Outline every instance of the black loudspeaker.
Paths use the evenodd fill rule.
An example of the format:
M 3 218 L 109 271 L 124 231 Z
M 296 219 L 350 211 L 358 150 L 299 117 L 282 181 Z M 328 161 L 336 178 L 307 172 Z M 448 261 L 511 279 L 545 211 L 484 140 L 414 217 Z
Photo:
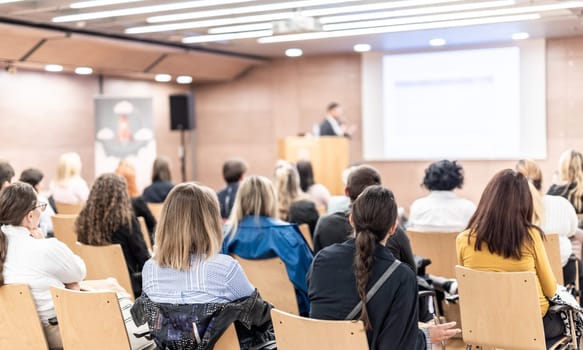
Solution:
M 190 130 L 195 129 L 194 100 L 193 94 L 177 94 L 175 95 L 170 95 L 170 124 L 171 130 Z

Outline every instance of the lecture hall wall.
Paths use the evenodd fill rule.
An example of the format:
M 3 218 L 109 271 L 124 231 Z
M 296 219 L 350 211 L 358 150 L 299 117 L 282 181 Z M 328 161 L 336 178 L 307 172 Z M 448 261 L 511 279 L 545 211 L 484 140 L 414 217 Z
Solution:
M 358 54 L 337 55 L 276 60 L 253 68 L 233 82 L 196 85 L 197 131 L 187 137 L 187 143 L 194 146 L 188 154 L 187 175 L 218 190 L 222 185 L 221 166 L 225 159 L 236 155 L 246 159 L 250 166 L 250 173 L 271 176 L 276 156 L 276 143 L 279 138 L 308 131 L 323 118 L 325 107 L 332 100 L 344 105 L 346 118 L 350 123 L 359 124 L 361 107 L 360 86 L 360 59 Z M 0 159 L 10 159 L 18 173 L 26 167 L 35 166 L 43 170 L 50 182 L 60 153 L 72 150 L 79 152 L 84 161 L 83 176 L 91 182 L 94 178 L 94 154 L 93 97 L 99 94 L 98 78 L 39 72 L 22 72 L 12 75 L 1 72 L 0 77 Z M 549 184 L 560 153 L 567 148 L 583 149 L 583 42 L 583 38 L 550 39 L 547 43 L 547 135 L 548 159 L 540 161 L 545 176 L 544 185 Z M 104 95 L 153 96 L 158 153 L 171 157 L 174 180 L 180 180 L 177 152 L 180 142 L 178 133 L 169 131 L 167 95 L 189 91 L 185 87 L 156 83 L 109 78 L 103 80 Z M 408 207 L 413 200 L 426 192 L 419 185 L 428 162 L 376 162 L 371 164 L 380 170 L 384 184 L 394 190 L 401 206 Z M 476 202 L 487 181 L 499 169 L 515 166 L 513 161 L 464 161 L 466 182 L 460 194 Z M 351 141 L 350 156 L 352 162 L 361 162 L 361 137 L 359 129 Z

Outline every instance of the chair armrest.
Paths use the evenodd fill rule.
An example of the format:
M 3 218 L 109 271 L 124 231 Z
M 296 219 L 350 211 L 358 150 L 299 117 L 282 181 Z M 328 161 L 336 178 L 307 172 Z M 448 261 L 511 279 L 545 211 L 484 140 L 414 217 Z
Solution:
M 418 294 L 418 298 L 424 298 L 432 296 L 432 297 L 436 297 L 436 295 L 435 291 L 419 291 Z

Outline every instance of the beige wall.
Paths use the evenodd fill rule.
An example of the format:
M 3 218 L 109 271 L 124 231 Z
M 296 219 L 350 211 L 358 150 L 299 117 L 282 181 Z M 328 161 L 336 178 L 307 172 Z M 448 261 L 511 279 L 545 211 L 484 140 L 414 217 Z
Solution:
M 197 131 L 197 179 L 216 188 L 222 187 L 220 168 L 223 161 L 230 156 L 241 156 L 250 163 L 251 173 L 269 175 L 275 160 L 275 143 L 278 138 L 311 130 L 311 124 L 321 120 L 326 104 L 332 100 L 344 104 L 346 117 L 350 123 L 360 124 L 361 99 L 360 94 L 360 56 L 355 54 L 311 58 L 283 59 L 255 68 L 235 82 L 209 85 L 197 87 L 197 115 L 200 126 Z M 583 150 L 583 85 L 583 38 L 549 40 L 547 44 L 547 133 L 548 159 L 540 161 L 545 177 L 545 186 L 549 185 L 560 153 L 569 147 Z M 399 203 L 407 208 L 414 199 L 426 193 L 420 186 L 428 162 L 371 162 L 382 174 L 384 183 L 395 191 Z M 460 195 L 477 202 L 485 185 L 494 173 L 501 169 L 514 166 L 515 161 L 463 161 L 467 179 Z M 358 132 L 351 143 L 351 162 L 361 161 L 361 137 Z
M 39 167 L 46 175 L 42 186 L 46 188 L 54 175 L 57 161 L 61 153 L 75 151 L 79 153 L 83 162 L 83 177 L 91 183 L 95 177 L 94 171 L 94 109 L 93 98 L 99 94 L 99 82 L 96 76 L 86 77 L 63 74 L 19 71 L 15 74 L 0 72 L 0 159 L 8 159 L 15 169 L 18 177 L 21 171 L 28 167 Z M 169 132 L 169 117 L 168 94 L 188 91 L 183 87 L 145 82 L 113 79 L 104 79 L 103 88 L 104 95 L 121 96 L 144 96 L 153 98 L 153 102 L 158 154 L 168 156 L 172 161 L 173 178 L 178 180 L 180 175 L 177 153 L 180 140 L 178 132 Z M 188 163 L 187 170 L 193 166 Z

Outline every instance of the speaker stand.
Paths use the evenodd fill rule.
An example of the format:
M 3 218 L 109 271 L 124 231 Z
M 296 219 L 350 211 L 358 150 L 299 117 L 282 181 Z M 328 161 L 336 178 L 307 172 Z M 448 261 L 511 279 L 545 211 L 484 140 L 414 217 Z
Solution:
M 181 144 L 179 154 L 181 165 L 181 172 L 182 182 L 186 182 L 186 157 L 185 136 L 185 130 L 181 128 L 180 132 Z

